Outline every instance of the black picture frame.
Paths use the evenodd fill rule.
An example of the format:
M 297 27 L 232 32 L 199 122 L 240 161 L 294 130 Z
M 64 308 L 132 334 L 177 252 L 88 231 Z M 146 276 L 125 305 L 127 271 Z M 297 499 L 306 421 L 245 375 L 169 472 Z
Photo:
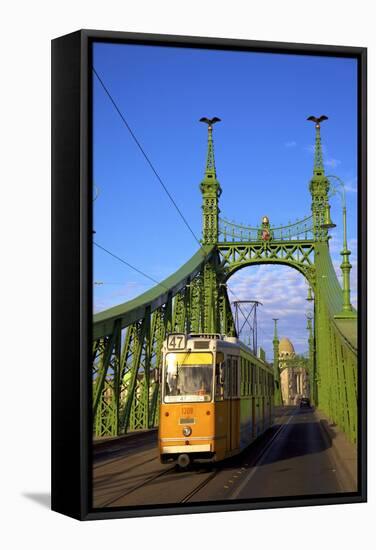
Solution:
M 367 200 L 366 183 L 367 171 L 367 48 L 180 36 L 89 30 L 82 30 L 52 40 L 52 510 L 83 520 L 241 510 L 365 502 L 367 497 L 367 435 L 367 403 L 366 399 L 367 377 L 366 335 L 367 331 L 367 287 L 366 270 L 367 224 L 366 214 Z M 356 58 L 358 62 L 358 241 L 358 325 L 359 359 L 359 406 L 358 493 L 301 498 L 277 498 L 256 502 L 223 502 L 192 504 L 173 506 L 148 506 L 129 509 L 94 510 L 91 506 L 91 420 L 90 416 L 91 384 L 90 362 L 92 313 L 92 219 L 91 149 L 92 113 L 91 89 L 92 85 L 91 46 L 94 41 L 106 41 L 124 43 L 282 53 Z

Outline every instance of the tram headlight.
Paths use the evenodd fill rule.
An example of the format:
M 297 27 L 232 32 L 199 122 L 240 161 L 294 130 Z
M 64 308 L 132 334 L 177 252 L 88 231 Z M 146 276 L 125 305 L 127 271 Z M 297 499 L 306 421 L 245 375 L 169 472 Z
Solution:
M 190 436 L 192 432 L 192 429 L 190 427 L 186 426 L 183 429 L 183 435 L 186 437 Z

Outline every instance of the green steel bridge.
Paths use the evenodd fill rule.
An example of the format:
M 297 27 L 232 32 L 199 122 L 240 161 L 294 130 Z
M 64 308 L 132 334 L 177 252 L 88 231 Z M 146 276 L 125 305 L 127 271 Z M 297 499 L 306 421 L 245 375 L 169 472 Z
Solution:
M 149 429 L 158 425 L 159 383 L 156 374 L 161 363 L 162 342 L 168 332 L 188 332 L 218 333 L 235 336 L 236 329 L 226 283 L 235 272 L 244 267 L 262 264 L 276 264 L 288 266 L 300 272 L 308 282 L 310 294 L 314 297 L 314 319 L 308 319 L 309 339 L 309 353 L 304 365 L 309 371 L 312 402 L 345 432 L 352 443 L 357 441 L 357 313 L 350 303 L 350 265 L 346 233 L 346 206 L 343 201 L 344 232 L 341 269 L 343 276 L 343 285 L 339 283 L 330 257 L 328 229 L 334 226 L 330 219 L 331 178 L 339 179 L 325 174 L 321 142 L 320 123 L 327 117 L 310 117 L 315 123 L 316 133 L 313 175 L 310 181 L 311 213 L 295 223 L 275 228 L 265 216 L 257 228 L 233 223 L 220 216 L 219 201 L 222 190 L 216 174 L 213 141 L 213 124 L 217 119 L 204 119 L 208 124 L 208 145 L 205 175 L 201 185 L 203 218 L 201 246 L 194 256 L 171 276 L 135 299 L 95 314 L 93 321 L 93 428 L 96 437 L 118 436 L 128 431 Z M 276 404 L 281 403 L 278 358 L 278 337 L 276 328 L 273 341 Z

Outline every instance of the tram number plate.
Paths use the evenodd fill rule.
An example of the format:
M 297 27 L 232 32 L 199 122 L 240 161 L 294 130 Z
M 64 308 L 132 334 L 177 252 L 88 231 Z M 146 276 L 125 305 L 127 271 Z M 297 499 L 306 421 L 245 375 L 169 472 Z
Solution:
M 183 334 L 169 334 L 167 340 L 167 348 L 173 350 L 178 350 L 185 349 L 186 347 L 186 336 Z

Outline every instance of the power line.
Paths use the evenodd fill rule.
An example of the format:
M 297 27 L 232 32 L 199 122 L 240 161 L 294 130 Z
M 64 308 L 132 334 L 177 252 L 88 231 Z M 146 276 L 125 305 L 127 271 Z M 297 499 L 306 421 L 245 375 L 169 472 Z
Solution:
M 93 71 L 101 85 L 120 117 L 142 154 L 147 162 L 169 198 L 182 219 L 184 223 L 193 236 L 194 238 L 201 248 L 201 244 L 191 227 L 167 188 L 159 174 L 153 165 L 139 141 L 117 105 L 114 99 L 98 73 L 94 67 L 91 67 Z
M 123 285 L 130 284 L 125 281 L 121 282 L 99 281 L 94 281 L 94 283 L 93 284 L 97 286 L 108 285 Z
M 110 251 L 99 244 L 95 242 L 93 242 L 93 244 L 114 258 L 121 262 L 135 271 L 140 274 L 157 284 L 161 286 L 167 290 L 169 290 L 169 288 L 164 285 L 147 274 L 137 268 L 118 256 Z
M 226 287 L 233 295 L 236 299 L 238 301 L 240 301 L 240 299 L 231 288 L 227 285 L 226 286 Z

